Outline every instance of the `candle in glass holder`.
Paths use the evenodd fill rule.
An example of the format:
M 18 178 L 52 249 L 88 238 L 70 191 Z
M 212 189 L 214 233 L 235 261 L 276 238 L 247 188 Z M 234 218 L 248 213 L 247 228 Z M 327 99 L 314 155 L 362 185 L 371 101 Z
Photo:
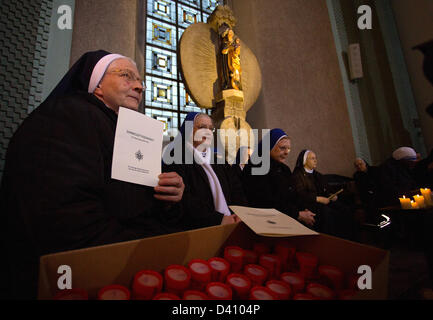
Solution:
M 412 209 L 411 202 L 410 198 L 406 198 L 404 195 L 403 198 L 399 198 L 401 204 L 401 208 L 404 209 Z
M 289 299 L 291 295 L 291 287 L 286 282 L 278 280 L 271 280 L 267 282 L 265 286 L 273 292 L 278 298 L 278 300 L 289 300 Z
M 419 195 L 415 195 L 414 198 L 415 202 L 417 203 L 419 208 L 421 208 L 421 209 L 426 207 L 425 205 L 425 201 L 424 197 Z
M 318 258 L 314 255 L 310 253 L 304 252 L 297 252 L 296 255 L 296 259 L 298 263 L 299 267 L 299 272 L 303 275 L 305 279 L 311 279 L 315 277 L 316 275 L 316 270 L 318 263 Z
M 99 290 L 98 295 L 98 300 L 130 300 L 130 294 L 129 290 L 125 287 L 121 285 L 108 285 Z
M 420 190 L 422 194 L 425 199 L 425 202 L 427 206 L 433 206 L 433 202 L 431 192 L 432 191 L 428 188 L 421 188 Z
M 210 300 L 232 300 L 232 289 L 227 284 L 216 282 L 210 282 L 206 287 L 206 291 L 205 291 Z
M 188 265 L 191 275 L 191 290 L 197 290 L 201 291 L 205 289 L 207 283 L 211 282 L 211 268 L 208 262 L 204 260 L 200 259 L 192 259 Z
M 182 293 L 188 289 L 189 289 L 191 280 L 191 273 L 188 269 L 181 265 L 172 265 L 167 267 L 164 274 L 165 286 L 165 292 L 172 293 L 180 297 L 184 294 Z
M 335 298 L 335 292 L 326 286 L 322 285 L 318 283 L 311 283 L 307 286 L 306 291 L 306 293 L 309 293 L 321 300 L 331 300 Z
M 299 273 L 295 273 L 287 272 L 282 274 L 281 275 L 281 280 L 289 284 L 291 287 L 294 294 L 300 293 L 304 290 L 305 286 L 305 281 L 303 275 Z
M 211 281 L 216 282 L 224 282 L 230 270 L 230 266 L 229 262 L 222 258 L 216 257 L 214 257 L 210 259 L 209 258 L 208 262 L 211 269 Z
M 274 279 L 278 279 L 281 273 L 281 261 L 280 257 L 274 254 L 262 254 L 259 258 L 259 264 L 263 267 L 268 271 L 268 279 L 270 280 Z
M 235 299 L 246 300 L 248 299 L 249 292 L 251 287 L 251 280 L 246 276 L 242 274 L 232 273 L 231 274 L 227 276 L 227 284 L 232 288 L 233 296 Z
M 162 276 L 158 272 L 151 270 L 141 270 L 135 274 L 132 287 L 133 298 L 137 300 L 150 300 L 157 294 L 161 292 L 163 284 L 163 280 Z
M 412 199 L 411 204 L 411 208 L 414 209 L 419 209 L 419 206 L 417 202 L 414 202 Z
M 274 250 L 276 255 L 280 257 L 282 264 L 282 271 L 287 271 L 291 270 L 296 250 L 295 247 L 291 246 L 288 241 L 286 241 L 282 240 L 277 243 Z
M 231 267 L 231 272 L 241 272 L 242 268 L 243 268 L 244 252 L 242 248 L 235 246 L 229 246 L 225 248 L 224 253 L 224 259 L 225 259 L 230 263 Z
M 263 284 L 267 277 L 268 271 L 264 268 L 262 266 L 253 264 L 250 264 L 245 266 L 244 270 L 244 274 L 248 277 L 249 277 L 251 281 L 253 286 L 260 286 Z
M 250 300 L 278 300 L 278 296 L 269 289 L 269 288 L 261 286 L 254 286 L 250 291 Z

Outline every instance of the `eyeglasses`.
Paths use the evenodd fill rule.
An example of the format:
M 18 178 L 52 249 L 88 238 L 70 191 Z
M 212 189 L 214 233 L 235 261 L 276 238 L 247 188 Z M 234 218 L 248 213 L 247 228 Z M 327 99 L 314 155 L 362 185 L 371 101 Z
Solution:
M 277 147 L 281 150 L 279 151 L 285 151 L 290 152 L 291 150 L 291 148 L 287 147 Z
M 198 129 L 207 129 L 214 133 L 216 130 L 216 128 L 212 126 L 209 126 L 209 127 L 205 125 L 200 125 L 199 127 L 198 125 Z
M 134 72 L 130 70 L 126 69 L 114 69 L 106 72 L 107 73 L 111 73 L 116 74 L 122 78 L 129 84 L 133 83 L 136 81 L 140 82 L 141 86 L 142 84 L 142 89 L 143 91 L 145 87 L 142 79 L 138 76 L 136 76 Z

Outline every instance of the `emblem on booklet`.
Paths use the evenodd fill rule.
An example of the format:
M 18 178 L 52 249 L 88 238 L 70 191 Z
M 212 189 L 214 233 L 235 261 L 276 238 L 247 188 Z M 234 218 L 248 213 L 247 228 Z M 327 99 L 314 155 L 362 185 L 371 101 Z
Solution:
M 139 149 L 135 154 L 136 159 L 140 161 L 143 159 L 143 155 Z

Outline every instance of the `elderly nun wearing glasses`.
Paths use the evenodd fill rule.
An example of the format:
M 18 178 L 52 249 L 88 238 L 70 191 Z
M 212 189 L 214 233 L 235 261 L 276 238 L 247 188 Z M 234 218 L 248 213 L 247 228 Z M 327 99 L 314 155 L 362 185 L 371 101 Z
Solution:
M 268 133 L 270 141 L 270 149 L 269 153 L 270 157 L 262 160 L 270 162 L 269 171 L 263 175 L 255 175 L 252 171 L 253 168 L 263 164 L 253 164 L 251 160 L 248 162 L 243 171 L 242 177 L 244 189 L 251 206 L 263 208 L 274 208 L 300 221 L 311 228 L 315 228 L 317 223 L 315 213 L 297 206 L 290 180 L 292 173 L 288 165 L 285 163 L 291 148 L 291 140 L 283 130 L 278 128 L 274 128 Z M 256 152 L 263 157 L 263 139 L 258 145 Z
M 135 64 L 130 58 L 100 50 L 84 54 L 71 68 L 45 101 L 25 119 L 10 141 L 1 188 L 1 232 L 4 258 L 2 264 L 2 284 L 7 287 L 4 291 L 8 298 L 35 298 L 39 257 L 45 254 L 123 241 L 167 233 L 180 230 L 174 225 L 170 226 L 170 221 L 177 219 L 177 203 L 181 200 L 184 186 L 181 177 L 175 173 L 164 173 L 159 178 L 159 185 L 153 188 L 111 179 L 112 156 L 119 106 L 137 110 L 142 97 L 142 82 Z
M 194 112 L 189 112 L 186 117 L 175 140 L 167 147 L 163 154 L 164 170 L 177 172 L 183 179 L 185 186 L 183 198 L 181 202 L 183 214 L 181 224 L 185 230 L 237 222 L 238 218 L 229 210 L 229 205 L 247 205 L 239 178 L 234 173 L 230 165 L 225 162 L 221 155 L 214 151 L 213 144 L 213 134 L 215 130 L 212 119 L 206 114 Z

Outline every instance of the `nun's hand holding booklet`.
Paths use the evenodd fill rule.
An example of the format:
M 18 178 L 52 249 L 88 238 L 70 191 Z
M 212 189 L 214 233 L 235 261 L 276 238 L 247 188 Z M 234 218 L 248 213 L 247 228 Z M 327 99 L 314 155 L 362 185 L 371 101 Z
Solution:
M 318 233 L 308 228 L 291 217 L 275 209 L 270 209 L 256 208 L 237 206 L 228 206 L 245 224 L 257 234 L 264 236 L 279 237 L 309 235 L 318 235 Z
M 154 187 L 158 185 L 158 175 L 161 174 L 161 159 L 163 132 L 164 125 L 161 121 L 153 119 L 141 113 L 122 107 L 119 110 L 113 152 L 111 178 L 119 180 L 149 186 Z

